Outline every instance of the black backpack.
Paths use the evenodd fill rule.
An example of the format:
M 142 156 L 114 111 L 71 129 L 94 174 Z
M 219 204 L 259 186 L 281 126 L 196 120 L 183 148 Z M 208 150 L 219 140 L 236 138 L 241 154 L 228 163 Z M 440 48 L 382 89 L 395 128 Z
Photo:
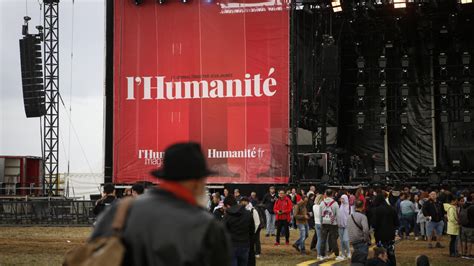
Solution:
M 458 221 L 461 226 L 465 226 L 469 224 L 468 209 L 469 208 L 462 208 L 459 214 L 459 218 Z
M 265 211 L 265 207 L 261 205 L 258 205 L 253 208 L 257 211 L 259 218 L 260 222 L 259 229 L 265 228 L 266 224 L 266 218 Z

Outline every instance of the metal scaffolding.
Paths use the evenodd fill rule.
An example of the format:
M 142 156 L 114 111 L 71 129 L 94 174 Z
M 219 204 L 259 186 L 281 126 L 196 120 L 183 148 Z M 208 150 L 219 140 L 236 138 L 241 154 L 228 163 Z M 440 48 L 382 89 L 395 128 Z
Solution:
M 43 133 L 44 149 L 43 153 L 44 165 L 43 194 L 51 196 L 55 196 L 59 194 L 59 176 L 58 172 L 59 158 L 59 0 L 44 0 L 44 76 L 46 99 L 46 114 L 44 117 L 44 129 Z

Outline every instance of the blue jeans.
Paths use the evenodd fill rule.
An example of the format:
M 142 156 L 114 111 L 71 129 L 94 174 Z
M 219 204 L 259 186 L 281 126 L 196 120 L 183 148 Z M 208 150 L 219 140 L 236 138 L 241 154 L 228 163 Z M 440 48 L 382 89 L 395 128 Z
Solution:
M 354 264 L 360 264 L 365 265 L 367 261 L 369 251 L 368 250 L 368 244 L 365 242 L 360 242 L 352 245 L 354 249 L 353 255 L 351 259 L 351 263 Z
M 401 227 L 403 227 L 406 235 L 406 237 L 408 237 L 412 228 L 413 216 L 415 215 L 403 214 L 400 221 L 401 223 Z M 403 236 L 403 231 L 398 233 L 400 234 L 398 235 Z
M 275 214 L 270 214 L 268 210 L 265 210 L 266 218 L 266 223 L 267 221 L 266 228 L 266 235 L 275 234 Z
M 339 235 L 341 243 L 341 254 L 345 256 L 349 256 L 351 255 L 350 248 L 348 232 L 347 228 L 345 228 L 339 227 Z
M 305 241 L 308 237 L 309 233 L 309 225 L 307 224 L 298 224 L 299 236 L 299 238 L 295 243 L 299 248 L 301 251 L 305 251 Z
M 321 233 L 321 224 L 315 224 L 315 228 L 317 236 L 317 241 L 316 248 L 318 256 L 320 256 L 321 252 L 321 240 L 322 242 Z
M 247 266 L 249 257 L 249 247 L 234 247 L 233 250 L 233 255 L 231 263 L 232 266 Z

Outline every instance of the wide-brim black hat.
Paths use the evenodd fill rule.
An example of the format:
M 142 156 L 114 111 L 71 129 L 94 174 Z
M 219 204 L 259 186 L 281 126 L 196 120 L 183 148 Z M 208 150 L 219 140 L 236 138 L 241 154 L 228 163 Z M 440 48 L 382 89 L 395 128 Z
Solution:
M 159 169 L 152 171 L 151 174 L 157 178 L 170 181 L 180 181 L 203 178 L 214 174 L 216 173 L 208 169 L 205 157 L 202 151 L 200 144 L 192 142 L 188 142 L 186 143 L 178 143 L 168 147 L 165 151 L 162 167 Z

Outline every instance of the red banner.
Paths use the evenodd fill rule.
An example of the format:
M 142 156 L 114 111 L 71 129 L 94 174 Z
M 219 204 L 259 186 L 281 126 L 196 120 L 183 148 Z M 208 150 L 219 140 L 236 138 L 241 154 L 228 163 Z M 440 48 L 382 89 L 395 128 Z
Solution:
M 148 174 L 152 170 L 161 166 L 164 149 L 173 143 L 183 141 L 195 141 L 200 143 L 212 169 L 219 172 L 218 176 L 209 178 L 207 183 L 287 183 L 289 174 L 288 137 L 289 69 L 289 17 L 287 3 L 273 0 L 266 2 L 219 3 L 203 0 L 194 0 L 184 4 L 177 0 L 168 0 L 161 6 L 155 1 L 145 0 L 143 5 L 136 6 L 132 0 L 119 0 L 115 2 L 114 27 L 114 183 L 132 183 L 140 180 L 157 181 Z

